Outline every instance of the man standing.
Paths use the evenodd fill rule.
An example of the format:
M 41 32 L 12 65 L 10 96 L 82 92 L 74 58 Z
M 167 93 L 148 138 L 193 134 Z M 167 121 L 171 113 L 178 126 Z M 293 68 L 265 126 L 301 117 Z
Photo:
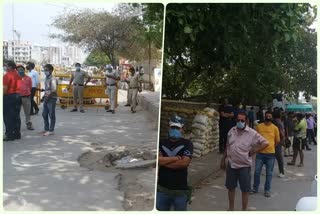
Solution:
M 75 66 L 75 72 L 72 73 L 71 80 L 70 80 L 68 89 L 70 89 L 72 83 L 73 81 L 73 98 L 74 108 L 70 111 L 72 112 L 76 112 L 77 110 L 77 100 L 79 100 L 80 110 L 81 114 L 85 112 L 83 108 L 83 98 L 84 88 L 85 88 L 87 84 L 91 79 L 85 71 L 81 70 L 81 65 L 80 63 L 76 63 Z M 84 84 L 84 78 L 87 78 L 87 80 Z
M 18 86 L 21 79 L 19 75 L 16 70 L 16 65 L 13 61 L 9 61 L 4 64 L 4 69 L 6 73 L 3 77 L 3 115 L 5 127 L 6 128 L 4 141 L 12 141 L 16 139 L 20 139 L 21 137 L 20 129 L 21 127 L 20 111 L 21 105 L 21 99 Z
M 244 112 L 239 112 L 237 116 L 237 120 L 236 127 L 233 127 L 228 133 L 228 137 L 227 141 L 226 150 L 223 157 L 221 161 L 221 169 L 226 169 L 226 182 L 225 184 L 228 190 L 229 202 L 229 210 L 232 211 L 234 210 L 235 193 L 235 188 L 237 187 L 237 183 L 239 182 L 242 195 L 242 209 L 243 211 L 247 210 L 248 201 L 248 197 L 250 190 L 251 176 L 252 156 L 256 153 L 268 146 L 268 142 L 259 134 L 254 130 L 247 126 L 246 122 L 248 118 Z M 225 163 L 226 159 L 228 160 L 227 168 Z
M 307 116 L 307 138 L 311 145 L 311 140 L 313 141 L 314 145 L 318 145 L 317 144 L 315 137 L 314 128 L 316 124 L 311 114 L 310 112 Z
M 191 161 L 192 156 L 193 152 L 193 145 L 191 141 L 186 139 L 182 138 L 184 123 L 182 118 L 178 116 L 174 116 L 170 119 L 169 126 L 170 126 L 169 133 L 169 139 L 165 140 L 161 140 L 159 144 L 159 152 L 158 165 L 159 163 L 158 180 L 157 194 L 156 201 L 156 209 L 160 211 L 170 211 L 171 207 L 176 211 L 187 211 L 187 203 L 191 196 L 191 191 L 189 187 L 187 182 L 188 174 L 188 167 Z
M 293 144 L 294 130 L 294 126 L 293 122 L 294 114 L 293 112 L 289 112 L 286 118 L 285 123 L 285 133 L 286 139 L 288 139 L 290 141 L 291 145 Z M 285 148 L 284 156 L 286 157 L 288 156 L 292 156 L 290 150 L 290 145 L 289 147 Z
M 115 113 L 116 97 L 117 88 L 116 83 L 117 85 L 117 80 L 120 80 L 120 77 L 118 72 L 112 69 L 114 68 L 110 65 L 107 65 L 106 68 L 106 82 L 108 95 L 110 100 L 110 104 L 111 106 L 109 110 L 106 111 L 108 112 L 112 112 L 113 115 Z
M 306 130 L 307 126 L 302 114 L 300 113 L 299 112 L 296 116 L 296 117 L 294 120 L 295 125 L 294 130 L 293 149 L 293 157 L 292 161 L 287 163 L 289 165 L 295 165 L 296 159 L 299 152 L 300 159 L 300 163 L 298 166 L 298 167 L 302 167 L 303 166 L 304 156 L 302 147 L 306 138 Z
M 279 130 L 272 122 L 272 112 L 268 110 L 265 114 L 265 121 L 257 126 L 257 132 L 263 136 L 269 143 L 267 147 L 257 153 L 256 158 L 255 167 L 254 180 L 253 189 L 251 192 L 252 194 L 258 192 L 260 183 L 260 176 L 264 164 L 266 167 L 266 178 L 264 188 L 264 197 L 271 197 L 271 184 L 274 165 L 275 157 L 275 148 L 278 143 L 280 143 L 280 137 Z
M 222 155 L 224 153 L 226 145 L 228 131 L 234 126 L 233 116 L 234 117 L 233 109 L 232 105 L 230 105 L 227 98 L 226 99 L 225 97 L 224 102 L 219 108 L 220 118 L 219 124 L 220 134 L 219 147 L 219 151 Z
M 135 72 L 134 68 L 132 66 L 129 70 L 131 74 L 130 78 L 128 80 L 129 90 L 128 103 L 131 103 L 131 111 L 132 113 L 136 113 L 137 97 L 138 92 L 140 92 L 142 91 L 141 78 L 139 74 L 140 73 Z
M 275 151 L 275 155 L 278 165 L 279 171 L 279 175 L 277 176 L 282 178 L 286 175 L 284 175 L 284 164 L 282 151 L 282 147 L 284 144 L 285 138 L 285 134 L 284 125 L 281 119 L 281 114 L 280 110 L 278 110 L 273 112 L 273 119 L 274 117 L 273 123 L 278 127 L 280 136 L 280 143 L 276 145 Z
M 30 77 L 26 75 L 25 74 L 25 69 L 23 66 L 19 66 L 18 65 L 17 70 L 22 79 L 20 82 L 19 87 L 19 91 L 20 93 L 23 110 L 24 110 L 25 118 L 26 125 L 28 130 L 34 130 L 34 128 L 32 126 L 30 114 L 31 104 L 31 100 L 30 98 L 32 85 L 32 81 Z
M 35 69 L 34 71 L 35 65 L 33 62 L 28 62 L 26 68 L 29 72 L 28 75 L 32 80 L 32 86 L 30 98 L 31 100 L 31 106 L 30 115 L 34 115 L 38 114 L 39 110 L 37 103 L 34 100 L 34 96 L 35 96 L 38 84 L 40 83 L 39 76 L 38 72 Z
M 46 64 L 44 67 L 44 72 L 46 77 L 45 80 L 45 93 L 44 98 L 43 111 L 42 115 L 44 120 L 44 127 L 43 136 L 53 135 L 54 133 L 55 124 L 56 120 L 55 114 L 55 110 L 57 98 L 57 91 L 56 93 L 57 87 L 57 80 L 52 75 L 53 70 L 53 66 L 50 64 Z M 50 117 L 50 121 L 49 123 L 49 119 Z

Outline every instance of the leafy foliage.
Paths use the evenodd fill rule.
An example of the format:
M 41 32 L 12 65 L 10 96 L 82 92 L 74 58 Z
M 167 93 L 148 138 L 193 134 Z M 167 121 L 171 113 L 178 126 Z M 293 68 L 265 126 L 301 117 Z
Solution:
M 296 93 L 302 90 L 308 94 L 315 95 L 315 82 L 308 82 L 312 85 L 296 84 L 298 75 L 303 75 L 306 80 L 312 78 L 316 75 L 315 69 L 316 58 L 316 45 L 316 36 L 311 36 L 309 27 L 315 18 L 315 10 L 308 4 L 254 4 L 167 4 L 164 55 L 163 95 L 172 99 L 192 99 L 210 101 L 216 101 L 221 97 L 227 96 L 247 101 L 247 103 L 260 103 L 270 101 L 271 93 L 281 91 L 287 93 Z M 305 72 L 298 72 L 302 68 L 288 60 L 284 62 L 288 51 L 293 55 L 296 63 L 308 64 L 305 68 Z M 303 58 L 302 50 L 297 51 L 298 45 L 304 45 L 305 49 L 312 50 L 311 58 Z M 294 79 L 290 87 L 286 87 L 287 78 Z

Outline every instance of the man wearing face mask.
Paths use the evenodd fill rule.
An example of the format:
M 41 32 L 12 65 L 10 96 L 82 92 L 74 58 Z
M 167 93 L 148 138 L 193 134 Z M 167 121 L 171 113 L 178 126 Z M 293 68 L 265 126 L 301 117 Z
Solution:
M 75 72 L 72 73 L 71 80 L 70 79 L 68 90 L 71 88 L 71 84 L 73 83 L 73 101 L 74 107 L 71 111 L 71 112 L 75 112 L 78 111 L 77 106 L 77 102 L 79 99 L 80 110 L 81 114 L 85 112 L 83 108 L 83 98 L 84 88 L 85 88 L 87 84 L 91 79 L 85 71 L 81 70 L 81 65 L 80 63 L 76 63 L 75 66 Z M 84 78 L 87 78 L 87 80 L 84 84 Z
M 44 72 L 46 77 L 45 80 L 45 93 L 44 98 L 43 111 L 42 115 L 44 120 L 44 127 L 43 136 L 46 136 L 53 135 L 56 121 L 55 112 L 57 97 L 57 91 L 56 93 L 57 87 L 57 80 L 52 75 L 53 70 L 53 66 L 50 64 L 46 64 L 44 67 Z M 50 122 L 49 120 L 50 117 Z
M 39 76 L 38 72 L 33 68 L 35 68 L 35 64 L 32 62 L 28 62 L 26 68 L 29 71 L 28 75 L 32 80 L 32 86 L 31 93 L 30 97 L 31 103 L 30 115 L 38 114 L 39 110 L 39 108 L 37 104 L 34 100 L 34 96 L 35 96 L 38 84 L 40 83 Z
M 117 85 L 117 80 L 121 80 L 120 79 L 119 73 L 115 70 L 112 69 L 114 68 L 110 65 L 107 65 L 106 68 L 106 83 L 108 95 L 110 100 L 110 104 L 111 106 L 109 110 L 107 110 L 107 112 L 111 112 L 113 115 L 115 112 L 116 98 L 117 88 L 116 83 Z
M 22 105 L 24 112 L 26 125 L 28 130 L 33 130 L 30 114 L 31 106 L 31 99 L 30 99 L 32 84 L 32 80 L 29 76 L 25 75 L 25 68 L 22 66 L 17 66 L 17 70 L 22 79 L 20 82 L 19 87 L 20 94 L 21 98 Z
M 170 126 L 169 133 L 169 139 L 165 140 L 160 140 L 159 147 L 159 155 L 158 162 L 159 166 L 158 177 L 158 185 L 157 189 L 156 206 L 157 210 L 162 211 L 170 211 L 172 206 L 175 211 L 183 211 L 187 210 L 187 203 L 190 199 L 191 195 L 191 192 L 187 182 L 188 174 L 188 167 L 191 161 L 192 156 L 193 152 L 193 145 L 191 141 L 183 138 L 182 137 L 184 122 L 182 118 L 176 115 L 170 119 L 169 126 Z
M 137 97 L 138 92 L 141 92 L 142 90 L 141 82 L 141 78 L 139 74 L 136 72 L 135 71 L 133 67 L 132 66 L 129 70 L 129 71 L 131 74 L 127 81 L 129 88 L 128 103 L 132 104 L 131 105 L 131 111 L 132 113 L 136 113 Z
M 19 81 L 21 81 L 21 77 L 19 75 L 16 70 L 16 65 L 13 61 L 4 62 L 4 69 L 6 73 L 3 77 L 3 117 L 6 130 L 5 131 L 5 137 L 2 141 L 12 141 L 16 139 L 21 139 L 20 127 L 21 127 L 20 111 L 21 105 L 21 99 L 19 91 Z
M 251 176 L 252 156 L 256 153 L 262 150 L 268 146 L 268 141 L 264 138 L 258 133 L 247 125 L 247 116 L 245 112 L 238 112 L 236 122 L 236 126 L 230 129 L 228 133 L 227 139 L 226 148 L 224 155 L 221 161 L 221 169 L 226 170 L 226 182 L 225 184 L 228 190 L 229 206 L 229 211 L 234 211 L 235 191 L 236 187 L 238 182 L 239 182 L 242 195 L 242 209 L 243 211 L 247 210 L 248 202 L 248 198 L 250 190 Z M 226 158 L 228 162 L 226 167 Z
M 264 197 L 271 197 L 271 184 L 272 178 L 275 159 L 275 150 L 276 146 L 280 143 L 280 135 L 278 127 L 272 123 L 272 112 L 268 110 L 265 114 L 265 121 L 257 126 L 257 132 L 263 136 L 264 138 L 268 140 L 269 144 L 266 148 L 260 151 L 256 156 L 255 168 L 254 179 L 253 189 L 250 194 L 258 193 L 260 182 L 260 176 L 264 164 L 266 167 L 266 178 L 264 188 Z

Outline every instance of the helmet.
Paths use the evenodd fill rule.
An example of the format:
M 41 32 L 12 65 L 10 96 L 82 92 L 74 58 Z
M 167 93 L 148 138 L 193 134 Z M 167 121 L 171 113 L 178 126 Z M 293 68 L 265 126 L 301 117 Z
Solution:
M 109 64 L 107 65 L 106 66 L 106 70 L 113 70 L 113 66 Z
M 181 117 L 177 115 L 173 115 L 170 119 L 169 124 L 171 126 L 175 126 L 181 128 L 184 126 L 184 119 Z

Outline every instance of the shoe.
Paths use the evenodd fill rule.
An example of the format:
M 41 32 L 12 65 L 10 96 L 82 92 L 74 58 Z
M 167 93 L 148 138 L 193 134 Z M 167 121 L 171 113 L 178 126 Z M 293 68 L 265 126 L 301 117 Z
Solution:
M 78 111 L 78 110 L 74 108 L 75 109 L 73 109 L 69 112 L 74 112 Z
M 301 163 L 297 166 L 299 167 L 303 167 L 304 165 L 305 164 Z
M 32 128 L 32 123 L 31 122 L 26 124 L 27 125 L 27 129 L 30 130 L 34 130 L 33 126 Z
M 308 151 L 309 151 L 312 149 L 310 148 L 305 149 Z
M 278 175 L 278 177 L 283 178 L 285 177 L 285 175 L 281 173 Z
M 253 189 L 249 191 L 249 194 L 252 195 L 257 193 L 259 191 L 257 191 Z
M 288 162 L 287 165 L 294 165 L 296 164 L 292 162 Z
M 289 156 L 285 154 L 284 157 L 288 157 Z
M 272 194 L 268 191 L 267 190 L 264 194 L 265 197 L 270 197 L 271 195 Z
M 123 106 L 127 107 L 130 107 L 132 105 L 129 104 L 127 104 Z
M 112 114 L 115 114 L 115 110 L 112 110 Z
M 45 131 L 47 132 L 43 133 L 43 136 L 47 136 L 55 134 L 53 133 L 55 132 Z
M 132 113 L 136 113 L 136 111 L 131 111 Z
M 21 139 L 21 133 L 16 134 L 14 135 L 14 139 Z
M 110 109 L 105 112 L 112 112 L 114 111 Z
M 85 113 L 85 111 L 84 110 L 80 110 L 81 113 Z
M 7 137 L 7 136 L 2 140 L 5 141 L 14 141 L 15 139 L 11 137 Z

